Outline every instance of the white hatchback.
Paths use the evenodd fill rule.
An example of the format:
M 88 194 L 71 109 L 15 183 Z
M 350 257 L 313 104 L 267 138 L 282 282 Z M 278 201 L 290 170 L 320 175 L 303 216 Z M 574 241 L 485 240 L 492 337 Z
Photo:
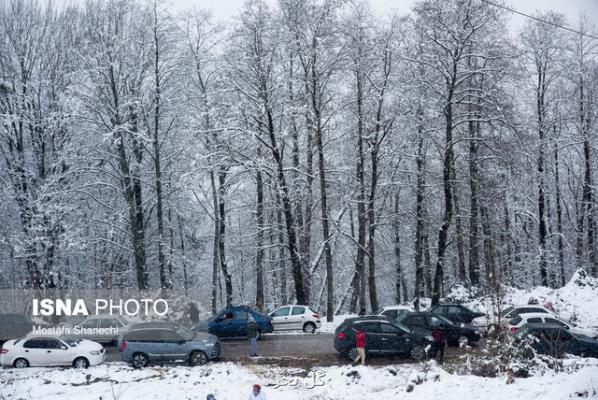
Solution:
M 290 330 L 301 330 L 306 333 L 315 333 L 315 331 L 321 327 L 321 322 L 319 314 L 311 310 L 309 306 L 297 305 L 287 305 L 278 308 L 268 314 L 272 319 L 272 323 L 275 331 Z
M 594 338 L 598 338 L 598 332 L 582 328 L 570 322 L 563 321 L 555 316 L 547 313 L 524 313 L 516 316 L 508 321 L 507 327 L 510 333 L 516 333 L 520 330 L 522 326 L 528 323 L 536 323 L 553 324 L 558 325 L 574 333 Z
M 105 357 L 105 351 L 101 344 L 87 340 L 80 340 L 70 336 L 63 335 L 58 337 L 51 336 L 27 337 L 20 339 L 6 341 L 0 351 L 0 364 L 4 366 L 11 366 L 17 368 L 23 368 L 32 366 L 72 366 L 78 368 L 85 368 L 102 363 Z

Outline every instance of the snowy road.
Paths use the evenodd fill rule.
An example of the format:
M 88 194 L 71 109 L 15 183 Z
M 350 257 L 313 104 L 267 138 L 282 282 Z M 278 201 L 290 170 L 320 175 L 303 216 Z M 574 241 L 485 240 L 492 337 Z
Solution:
M 340 356 L 333 347 L 334 334 L 325 333 L 317 333 L 313 335 L 307 334 L 275 334 L 265 335 L 257 344 L 259 357 L 250 362 L 275 364 L 281 366 L 299 366 L 309 368 L 313 366 L 326 366 L 347 364 L 348 360 Z M 221 340 L 222 346 L 221 361 L 249 363 L 248 350 L 248 342 L 244 340 Z M 408 363 L 413 361 L 397 357 L 370 357 L 368 364 L 383 365 L 399 362 Z M 470 351 L 476 351 L 483 346 L 483 341 L 480 346 L 470 349 L 448 348 L 445 359 L 449 360 Z M 120 355 L 115 347 L 107 347 L 107 362 L 120 361 Z

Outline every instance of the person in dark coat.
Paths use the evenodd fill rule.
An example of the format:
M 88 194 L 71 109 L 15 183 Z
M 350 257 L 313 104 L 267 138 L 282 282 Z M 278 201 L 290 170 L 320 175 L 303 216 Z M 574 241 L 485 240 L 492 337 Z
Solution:
M 431 358 L 436 359 L 439 354 L 437 361 L 441 365 L 443 362 L 445 352 L 445 348 L 447 345 L 447 339 L 446 335 L 444 331 L 440 329 L 434 329 L 432 332 L 433 341 L 431 345 Z
M 258 333 L 258 326 L 253 316 L 249 315 L 246 330 L 247 336 L 249 340 L 250 348 L 250 357 L 257 357 L 257 342 L 256 344 Z
M 189 318 L 192 324 L 197 324 L 195 323 L 199 322 L 199 310 L 196 304 L 194 303 L 190 303 L 189 306 Z

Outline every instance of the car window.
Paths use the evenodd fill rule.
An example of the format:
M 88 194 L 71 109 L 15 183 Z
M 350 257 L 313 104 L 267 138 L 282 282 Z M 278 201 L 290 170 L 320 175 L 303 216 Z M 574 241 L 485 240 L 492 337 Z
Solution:
M 292 311 L 292 315 L 301 315 L 305 313 L 305 308 L 303 307 L 293 307 Z
M 552 318 L 546 318 L 545 321 L 547 323 L 555 324 L 560 326 L 564 328 L 568 328 L 568 326 L 564 323 L 556 319 Z
M 382 314 L 392 319 L 396 319 L 398 315 L 397 314 L 397 310 L 385 310 Z
M 379 323 L 377 322 L 365 322 L 363 323 L 359 323 L 355 325 L 355 329 L 358 330 L 360 329 L 367 333 L 379 333 L 380 331 Z
M 522 320 L 521 316 L 515 316 L 514 318 L 510 319 L 509 324 L 512 325 L 518 325 Z
M 101 318 L 103 319 L 99 319 L 99 328 L 107 328 L 114 327 L 115 325 L 114 320 L 111 318 Z
M 234 311 L 234 314 L 233 319 L 238 320 L 247 320 L 248 318 L 248 312 L 244 311 Z
M 534 318 L 530 318 L 526 321 L 529 323 L 542 323 L 542 319 L 538 317 Z M 522 318 L 520 317 L 519 317 L 520 319 Z
M 124 325 L 118 318 L 114 318 L 112 324 L 112 326 L 117 327 L 123 327 Z
M 56 339 L 47 339 L 46 344 L 46 348 L 51 349 L 61 349 L 63 346 L 62 342 Z
M 290 307 L 282 307 L 272 313 L 272 316 L 275 317 L 288 316 L 290 311 Z
M 436 307 L 428 311 L 435 314 L 444 314 L 446 310 L 445 309 L 444 307 Z
M 45 343 L 41 340 L 36 339 L 33 339 L 26 341 L 23 345 L 24 348 L 33 349 L 38 349 L 45 348 Z
M 156 332 L 156 336 L 155 340 L 157 340 L 161 342 L 176 342 L 182 339 L 181 338 L 174 330 L 167 329 L 163 329 L 161 330 L 157 330 Z
M 424 316 L 415 316 L 410 318 L 412 322 L 411 322 L 413 325 L 422 327 L 426 326 L 426 321 Z
M 152 342 L 156 340 L 157 334 L 156 330 L 150 329 L 140 329 L 138 330 L 134 330 L 128 333 L 126 337 L 126 341 L 137 342 Z
M 186 328 L 181 326 L 177 326 L 176 331 L 181 338 L 188 341 L 189 340 L 191 340 L 195 335 L 193 332 Z
M 393 325 L 388 323 L 381 323 L 380 326 L 380 332 L 392 334 L 401 333 L 401 330 Z
M 81 327 L 86 328 L 97 328 L 98 324 L 98 319 L 94 318 L 95 319 L 90 319 L 86 321 L 84 321 L 81 325 Z
M 455 306 L 451 306 L 449 307 L 448 308 L 448 314 L 451 315 L 456 315 L 461 314 L 461 309 L 459 307 Z

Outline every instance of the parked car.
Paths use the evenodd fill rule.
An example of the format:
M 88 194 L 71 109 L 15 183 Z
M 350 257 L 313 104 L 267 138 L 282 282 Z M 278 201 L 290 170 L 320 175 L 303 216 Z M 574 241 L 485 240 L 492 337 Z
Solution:
M 538 313 L 542 313 L 552 315 L 556 315 L 555 313 L 542 306 L 536 305 L 523 305 L 519 306 L 512 306 L 508 307 L 502 312 L 501 319 L 506 322 L 520 314 Z
M 539 353 L 555 356 L 559 356 L 565 353 L 585 357 L 591 357 L 598 358 L 598 341 L 585 335 L 575 334 L 559 325 L 555 324 L 533 323 L 529 323 L 523 325 L 515 334 L 516 339 L 521 341 L 526 340 Z
M 8 313 L 6 314 L 0 314 L 0 345 L 10 339 L 15 339 L 23 337 L 33 330 L 33 323 L 30 318 L 23 314 Z
M 399 320 L 405 315 L 409 313 L 414 311 L 412 307 L 400 305 L 393 306 L 384 307 L 383 311 L 378 314 L 379 315 L 388 317 L 391 320 Z
M 246 337 L 246 331 L 248 319 L 251 314 L 258 326 L 258 340 L 262 334 L 273 332 L 272 317 L 263 314 L 247 306 L 231 306 L 223 309 L 206 321 L 201 321 L 191 327 L 192 330 L 198 332 L 208 332 L 220 338 L 235 338 Z
M 355 340 L 356 332 L 360 329 L 364 331 L 366 335 L 366 353 L 369 355 L 405 355 L 417 360 L 423 360 L 426 356 L 426 346 L 432 341 L 432 337 L 428 334 L 424 335 L 414 333 L 406 327 L 397 322 L 390 321 L 387 317 L 375 316 L 366 316 L 362 317 L 355 317 L 346 319 L 335 331 L 334 346 L 336 351 L 354 361 L 357 356 L 357 350 L 355 346 Z
M 163 362 L 187 362 L 192 366 L 205 364 L 210 360 L 217 359 L 220 355 L 221 346 L 218 338 L 214 335 L 202 332 L 194 332 L 175 323 L 163 321 L 159 322 L 145 322 L 133 324 L 128 331 L 119 336 L 117 345 L 123 361 L 131 363 L 134 368 L 143 368 L 150 363 Z
M 64 336 L 36 336 L 7 341 L 0 351 L 0 363 L 4 366 L 11 366 L 17 368 L 23 368 L 32 366 L 72 366 L 76 368 L 85 368 L 102 363 L 105 357 L 105 351 L 101 344 L 87 340 L 81 340 L 71 336 L 62 335 Z
M 478 342 L 481 337 L 479 329 L 471 324 L 455 323 L 448 319 L 442 316 L 427 312 L 421 312 L 419 313 L 410 313 L 404 316 L 400 321 L 400 323 L 417 333 L 425 335 L 429 332 L 436 329 L 444 331 L 449 345 L 454 345 L 463 346 Z
M 587 329 L 581 328 L 570 322 L 566 322 L 551 314 L 545 313 L 527 313 L 525 314 L 520 314 L 509 320 L 507 327 L 510 333 L 516 333 L 523 325 L 531 323 L 534 324 L 551 324 L 558 325 L 568 330 L 574 334 L 578 334 L 594 338 L 598 338 L 598 332 Z
M 309 306 L 295 305 L 281 306 L 268 314 L 272 319 L 272 323 L 274 331 L 289 330 L 302 330 L 303 332 L 312 334 L 321 327 L 321 322 L 319 314 L 311 310 Z
M 73 327 L 72 334 L 78 338 L 96 341 L 102 343 L 107 343 L 112 344 L 116 343 L 118 336 L 128 330 L 131 324 L 128 320 L 121 316 L 105 315 L 94 315 L 86 318 L 78 324 Z
M 456 323 L 470 324 L 477 318 L 481 318 L 486 316 L 486 314 L 480 312 L 476 312 L 469 309 L 462 305 L 458 304 L 438 304 L 431 307 L 425 311 L 442 316 Z

